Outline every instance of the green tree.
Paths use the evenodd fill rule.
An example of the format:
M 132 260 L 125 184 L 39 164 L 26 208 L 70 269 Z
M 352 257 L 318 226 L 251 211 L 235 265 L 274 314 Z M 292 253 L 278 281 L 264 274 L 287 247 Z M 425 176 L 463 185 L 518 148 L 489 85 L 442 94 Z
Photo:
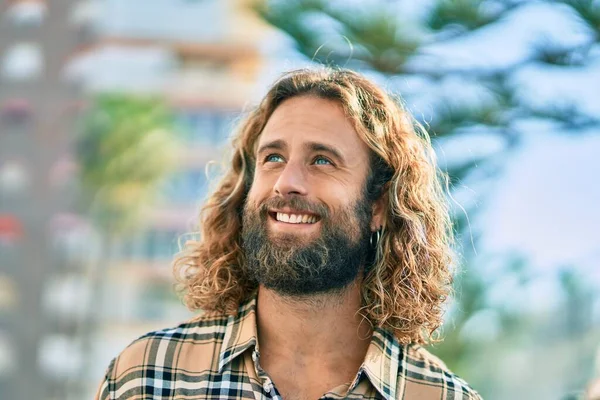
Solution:
M 178 146 L 174 133 L 174 120 L 166 104 L 161 99 L 153 97 L 139 97 L 117 93 L 105 93 L 94 97 L 83 119 L 76 146 L 76 152 L 79 164 L 81 196 L 88 215 L 96 229 L 100 251 L 98 259 L 93 261 L 88 268 L 88 280 L 90 284 L 93 309 L 89 310 L 86 321 L 81 321 L 80 334 L 85 343 L 84 349 L 92 350 L 91 338 L 98 321 L 102 316 L 107 267 L 110 261 L 109 253 L 118 237 L 144 227 L 143 221 L 144 213 L 151 206 L 161 184 L 173 169 Z
M 571 135 L 582 134 L 600 125 L 600 118 L 559 97 L 549 102 L 536 102 L 518 92 L 517 76 L 530 67 L 543 67 L 557 71 L 580 71 L 595 61 L 594 49 L 600 40 L 600 2 L 593 0 L 521 1 L 515 0 L 434 0 L 422 3 L 419 13 L 404 14 L 401 5 L 413 2 L 377 0 L 362 3 L 325 0 L 262 0 L 254 3 L 254 9 L 265 21 L 291 38 L 296 50 L 317 63 L 352 68 L 376 76 L 390 86 L 397 82 L 409 81 L 426 82 L 426 89 L 403 92 L 403 97 L 410 109 L 424 90 L 431 92 L 433 115 L 429 118 L 416 113 L 417 118 L 429 131 L 436 146 L 443 148 L 446 144 L 467 139 L 474 134 L 491 138 L 501 144 L 498 151 L 476 156 L 463 156 L 441 167 L 447 172 L 454 193 L 466 182 L 493 182 L 530 131 L 517 125 L 520 120 L 543 122 Z M 473 38 L 532 4 L 544 4 L 577 21 L 583 39 L 567 44 L 549 36 L 538 40 L 519 60 L 503 65 L 476 63 L 471 66 L 447 67 L 444 58 L 431 51 L 432 47 Z M 456 279 L 458 289 L 449 324 L 452 328 L 445 332 L 446 340 L 435 349 L 453 369 L 467 377 L 474 371 L 464 362 L 477 347 L 460 336 L 461 329 L 473 315 L 488 308 L 486 297 L 487 283 L 480 271 L 475 271 L 476 245 L 482 233 L 473 229 L 469 222 L 477 217 L 478 208 L 467 205 L 465 210 L 458 206 L 454 212 L 455 228 L 463 245 L 463 266 Z M 500 309 L 501 327 L 504 333 L 514 332 L 520 322 L 518 317 Z M 526 262 L 507 260 L 504 272 L 519 277 L 528 275 Z M 473 101 L 465 101 L 466 93 L 460 92 L 449 96 L 437 87 L 455 81 L 460 91 L 474 91 L 478 94 Z
M 115 234 L 134 228 L 139 222 L 144 212 L 154 199 L 158 187 L 174 166 L 177 145 L 173 133 L 174 122 L 167 107 L 161 100 L 151 97 L 147 98 L 121 94 L 101 94 L 94 98 L 91 106 L 83 121 L 83 128 L 77 144 L 77 152 L 80 168 L 80 176 L 83 198 L 95 225 L 104 233 Z

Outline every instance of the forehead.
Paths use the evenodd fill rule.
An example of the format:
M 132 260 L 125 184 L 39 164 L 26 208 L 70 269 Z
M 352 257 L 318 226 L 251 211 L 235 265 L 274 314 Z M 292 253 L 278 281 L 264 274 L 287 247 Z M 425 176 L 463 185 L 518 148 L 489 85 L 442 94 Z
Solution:
M 368 158 L 368 147 L 359 136 L 350 120 L 345 114 L 343 108 L 338 102 L 311 96 L 299 96 L 287 100 L 277 107 L 267 122 L 258 142 L 258 148 L 262 144 L 276 140 L 282 140 L 291 148 L 307 142 L 315 142 L 335 147 L 347 157 L 358 157 L 362 160 Z

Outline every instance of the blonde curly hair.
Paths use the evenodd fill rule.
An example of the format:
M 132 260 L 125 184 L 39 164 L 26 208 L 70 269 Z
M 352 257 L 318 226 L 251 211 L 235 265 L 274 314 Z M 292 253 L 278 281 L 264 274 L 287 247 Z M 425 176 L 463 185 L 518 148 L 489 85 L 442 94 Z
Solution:
M 276 81 L 260 104 L 241 123 L 233 142 L 233 154 L 230 166 L 200 212 L 200 240 L 188 242 L 174 261 L 174 273 L 188 308 L 235 314 L 240 304 L 255 292 L 258 284 L 244 272 L 244 252 L 241 244 L 242 210 L 253 178 L 256 145 L 267 120 L 284 100 L 297 96 L 310 96 L 337 101 L 342 107 L 358 134 L 371 150 L 371 168 L 367 192 L 371 200 L 384 196 L 386 215 L 374 262 L 363 280 L 361 289 L 363 306 L 361 312 L 371 324 L 392 331 L 401 343 L 426 343 L 435 340 L 435 332 L 442 322 L 443 304 L 449 294 L 452 281 L 451 265 L 453 261 L 452 243 L 453 235 L 447 200 L 447 179 L 436 167 L 435 155 L 427 132 L 414 121 L 398 100 L 362 76 L 349 70 L 323 67 L 317 69 L 305 69 L 289 72 Z

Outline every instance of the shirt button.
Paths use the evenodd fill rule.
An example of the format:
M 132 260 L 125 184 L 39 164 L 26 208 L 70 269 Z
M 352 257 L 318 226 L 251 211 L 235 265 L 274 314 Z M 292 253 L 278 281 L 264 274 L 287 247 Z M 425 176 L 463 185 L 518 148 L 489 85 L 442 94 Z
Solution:
M 263 388 L 266 393 L 270 393 L 271 391 L 271 385 L 267 382 L 265 382 L 263 386 Z

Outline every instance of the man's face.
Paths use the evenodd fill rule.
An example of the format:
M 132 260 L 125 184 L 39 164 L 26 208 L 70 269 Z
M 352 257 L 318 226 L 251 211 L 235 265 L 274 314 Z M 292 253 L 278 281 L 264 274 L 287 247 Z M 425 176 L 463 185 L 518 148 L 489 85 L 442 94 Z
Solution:
M 286 295 L 306 295 L 340 290 L 356 279 L 368 251 L 370 232 L 380 225 L 381 215 L 372 216 L 372 206 L 363 195 L 369 169 L 369 149 L 359 137 L 340 106 L 335 102 L 314 97 L 302 96 L 287 100 L 276 109 L 268 121 L 259 139 L 256 156 L 255 176 L 244 208 L 242 236 L 248 271 L 261 285 Z

